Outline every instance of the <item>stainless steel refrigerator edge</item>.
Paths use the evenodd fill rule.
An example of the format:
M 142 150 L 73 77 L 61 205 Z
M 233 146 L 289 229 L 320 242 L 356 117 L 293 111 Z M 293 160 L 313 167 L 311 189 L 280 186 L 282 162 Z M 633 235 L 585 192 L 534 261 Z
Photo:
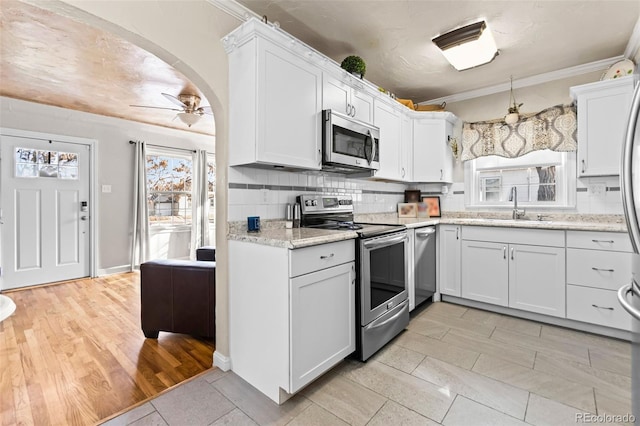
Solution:
M 621 287 L 618 293 L 618 298 L 622 306 L 632 317 L 632 409 L 636 425 L 640 424 L 640 286 L 638 282 L 640 278 L 640 225 L 638 221 L 640 214 L 638 207 L 640 199 L 640 84 L 636 84 L 628 123 L 623 148 L 620 180 L 624 212 L 631 241 L 634 251 L 632 263 L 632 275 L 630 282 Z

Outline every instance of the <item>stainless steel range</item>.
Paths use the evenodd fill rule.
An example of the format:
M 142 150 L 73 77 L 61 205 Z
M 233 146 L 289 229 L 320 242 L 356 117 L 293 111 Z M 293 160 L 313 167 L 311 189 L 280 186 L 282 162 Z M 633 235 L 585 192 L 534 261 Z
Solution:
M 351 195 L 323 195 L 311 194 L 297 197 L 302 210 L 301 226 L 337 230 L 351 230 L 357 232 L 356 247 L 357 280 L 356 293 L 356 327 L 356 355 L 360 360 L 365 361 L 403 330 L 409 324 L 408 279 L 408 238 L 405 226 L 358 223 L 354 222 L 353 200 Z

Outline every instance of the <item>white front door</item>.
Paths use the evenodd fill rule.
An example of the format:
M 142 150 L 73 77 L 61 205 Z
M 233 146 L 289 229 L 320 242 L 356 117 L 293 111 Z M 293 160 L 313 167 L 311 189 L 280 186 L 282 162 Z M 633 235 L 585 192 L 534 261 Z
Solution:
M 90 145 L 54 141 L 32 138 L 0 135 L 1 168 L 0 175 L 2 185 L 0 193 L 1 221 L 1 258 L 2 274 L 0 289 L 10 289 L 46 283 L 90 276 L 90 237 L 89 172 Z

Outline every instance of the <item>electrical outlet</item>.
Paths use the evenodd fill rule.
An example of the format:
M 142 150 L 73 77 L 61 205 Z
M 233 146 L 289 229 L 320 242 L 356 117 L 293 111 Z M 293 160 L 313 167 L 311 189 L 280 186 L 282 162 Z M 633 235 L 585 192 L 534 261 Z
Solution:
M 594 195 L 603 195 L 606 191 L 606 184 L 604 183 L 591 183 L 589 186 L 589 192 L 590 192 Z

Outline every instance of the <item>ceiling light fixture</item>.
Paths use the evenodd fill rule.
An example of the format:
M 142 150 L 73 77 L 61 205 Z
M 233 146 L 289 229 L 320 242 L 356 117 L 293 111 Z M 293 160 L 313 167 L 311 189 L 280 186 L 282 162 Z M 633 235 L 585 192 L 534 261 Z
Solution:
M 471 68 L 491 62 L 498 54 L 497 48 L 491 32 L 487 26 L 485 21 L 480 21 L 448 32 L 437 37 L 432 40 L 442 52 L 446 59 L 459 71 Z
M 199 114 L 191 112 L 179 112 L 178 114 L 177 112 L 177 117 L 185 124 L 189 127 L 190 127 L 194 124 L 195 124 L 200 120 L 201 116 Z

